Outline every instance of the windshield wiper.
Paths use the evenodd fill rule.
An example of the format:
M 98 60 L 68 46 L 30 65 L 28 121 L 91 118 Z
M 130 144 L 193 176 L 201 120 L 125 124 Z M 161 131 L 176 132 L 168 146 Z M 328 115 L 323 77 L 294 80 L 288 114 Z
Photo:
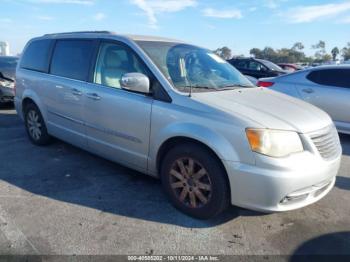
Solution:
M 225 90 L 239 88 L 245 88 L 254 87 L 254 85 L 248 85 L 238 84 L 235 84 L 231 85 L 224 86 L 221 88 L 218 89 L 220 90 Z
M 215 90 L 220 90 L 220 88 L 205 86 L 201 86 L 197 85 L 191 86 L 187 85 L 185 86 L 181 86 L 177 88 L 185 88 L 200 89 Z

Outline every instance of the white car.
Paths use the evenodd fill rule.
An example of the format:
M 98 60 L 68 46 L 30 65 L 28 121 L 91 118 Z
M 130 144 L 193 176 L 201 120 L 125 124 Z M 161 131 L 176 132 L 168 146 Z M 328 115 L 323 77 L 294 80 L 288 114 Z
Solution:
M 337 128 L 340 133 L 350 134 L 350 65 L 332 65 L 330 66 L 322 66 L 301 71 L 273 78 L 264 78 L 259 80 L 258 85 L 264 87 L 290 95 L 304 100 L 326 111 L 332 118 Z

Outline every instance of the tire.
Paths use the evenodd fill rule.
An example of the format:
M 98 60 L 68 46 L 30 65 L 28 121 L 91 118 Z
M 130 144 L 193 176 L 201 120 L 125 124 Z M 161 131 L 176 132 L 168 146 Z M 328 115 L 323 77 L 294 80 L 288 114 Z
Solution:
M 28 136 L 31 142 L 36 145 L 43 146 L 49 144 L 51 141 L 51 136 L 48 134 L 46 126 L 44 120 L 40 111 L 36 105 L 32 103 L 29 103 L 25 108 L 24 113 L 25 125 Z
M 186 143 L 172 148 L 166 155 L 163 160 L 161 167 L 161 178 L 163 187 L 167 195 L 174 206 L 181 211 L 186 214 L 199 219 L 207 219 L 215 217 L 227 208 L 230 202 L 230 190 L 226 172 L 216 156 L 203 146 L 193 143 Z

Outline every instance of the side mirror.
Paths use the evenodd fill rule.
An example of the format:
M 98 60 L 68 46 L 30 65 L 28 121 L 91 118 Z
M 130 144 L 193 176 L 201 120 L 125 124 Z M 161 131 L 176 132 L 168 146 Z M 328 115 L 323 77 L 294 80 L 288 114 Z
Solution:
M 128 90 L 141 93 L 148 94 L 150 93 L 150 82 L 149 78 L 145 75 L 141 73 L 126 73 L 121 77 L 120 84 L 122 89 Z

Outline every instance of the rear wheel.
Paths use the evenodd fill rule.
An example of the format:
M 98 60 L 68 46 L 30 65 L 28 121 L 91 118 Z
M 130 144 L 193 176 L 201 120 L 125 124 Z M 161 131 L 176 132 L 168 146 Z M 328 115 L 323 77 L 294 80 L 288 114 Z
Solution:
M 31 103 L 32 104 L 28 104 L 25 108 L 24 114 L 26 130 L 28 135 L 31 142 L 37 145 L 44 145 L 48 144 L 51 140 L 51 138 L 47 131 L 47 129 L 45 123 L 41 114 L 40 111 L 37 106 Z
M 191 216 L 202 219 L 207 219 L 215 216 L 222 212 L 229 204 L 229 187 L 226 173 L 218 159 L 209 151 L 205 147 L 192 143 L 177 146 L 170 150 L 163 160 L 161 172 L 162 182 L 165 191 L 176 208 Z

